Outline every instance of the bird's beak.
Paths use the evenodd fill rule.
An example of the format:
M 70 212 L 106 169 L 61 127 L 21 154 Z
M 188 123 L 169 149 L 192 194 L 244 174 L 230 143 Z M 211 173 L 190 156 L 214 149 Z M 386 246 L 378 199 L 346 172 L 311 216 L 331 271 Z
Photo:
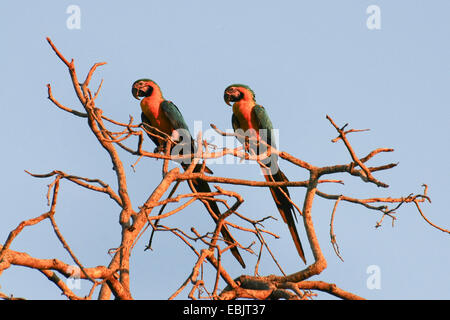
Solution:
M 231 95 L 229 95 L 229 94 L 225 92 L 224 95 L 224 100 L 227 105 L 231 106 Z
M 133 97 L 137 99 L 138 100 L 140 100 L 139 95 L 140 91 L 135 85 L 132 89 L 132 93 Z

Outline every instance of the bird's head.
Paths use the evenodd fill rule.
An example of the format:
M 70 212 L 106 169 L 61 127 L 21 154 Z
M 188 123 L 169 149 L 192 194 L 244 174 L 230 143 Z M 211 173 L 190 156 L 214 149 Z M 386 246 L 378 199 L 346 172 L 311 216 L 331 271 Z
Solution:
M 255 95 L 253 91 L 247 85 L 239 84 L 232 84 L 225 89 L 224 94 L 224 99 L 227 104 L 231 106 L 232 105 L 231 103 L 237 102 L 244 99 L 244 100 L 248 99 L 254 101 L 255 97 Z
M 136 99 L 140 100 L 140 97 L 147 97 L 151 96 L 155 89 L 159 90 L 159 88 L 157 84 L 153 81 L 149 79 L 139 79 L 134 82 L 132 86 L 132 94 Z

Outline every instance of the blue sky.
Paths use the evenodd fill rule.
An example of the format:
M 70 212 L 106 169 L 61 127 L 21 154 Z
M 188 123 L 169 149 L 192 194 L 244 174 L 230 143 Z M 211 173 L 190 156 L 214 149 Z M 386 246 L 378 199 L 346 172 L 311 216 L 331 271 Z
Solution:
M 370 165 L 399 162 L 398 167 L 375 176 L 391 186 L 386 191 L 342 174 L 334 177 L 345 180 L 345 186 L 322 186 L 322 191 L 364 198 L 378 196 L 400 197 L 422 192 L 422 183 L 428 183 L 432 204 L 422 206 L 430 221 L 448 229 L 450 225 L 447 202 L 449 146 L 450 62 L 448 1 L 284 1 L 276 4 L 272 1 L 132 1 L 115 5 L 108 1 L 4 2 L 0 4 L 1 63 L 0 92 L 4 123 L 2 156 L 0 162 L 2 168 L 0 241 L 4 243 L 9 232 L 23 220 L 37 216 L 48 210 L 45 197 L 49 180 L 31 178 L 23 170 L 44 173 L 57 169 L 77 175 L 101 179 L 115 185 L 110 161 L 89 130 L 86 121 L 56 109 L 47 98 L 46 83 L 51 83 L 54 95 L 61 103 L 80 110 L 66 69 L 51 50 L 45 39 L 48 35 L 67 58 L 74 58 L 79 76 L 83 79 L 93 62 L 107 61 L 107 65 L 100 67 L 92 80 L 93 88 L 104 78 L 104 84 L 96 104 L 110 117 L 125 122 L 132 116 L 139 120 L 140 108 L 130 93 L 131 85 L 137 78 L 148 77 L 159 83 L 165 96 L 179 107 L 191 129 L 200 120 L 205 131 L 211 122 L 223 129 L 230 128 L 231 109 L 223 103 L 223 89 L 231 83 L 245 83 L 255 91 L 257 102 L 266 108 L 280 134 L 280 148 L 315 165 L 347 163 L 351 160 L 342 143 L 330 143 L 337 134 L 325 118 L 328 113 L 338 124 L 372 131 L 350 135 L 350 141 L 360 157 L 379 147 L 392 147 L 396 152 L 378 155 Z M 345 262 L 341 262 L 334 253 L 329 240 L 329 223 L 334 202 L 315 198 L 312 218 L 329 267 L 316 279 L 335 283 L 341 288 L 370 299 L 449 299 L 450 236 L 427 225 L 412 204 L 399 209 L 394 227 L 386 220 L 381 228 L 373 228 L 381 215 L 358 206 L 341 203 L 336 213 L 334 229 Z M 106 198 L 63 181 L 55 221 L 85 267 L 109 263 L 108 251 L 120 242 L 119 210 Z M 195 258 L 170 234 L 158 233 L 153 252 L 143 251 L 148 234 L 137 244 L 132 260 L 132 291 L 136 299 L 167 299 L 190 274 Z M 60 291 L 37 271 L 12 266 L 0 276 L 0 291 L 32 299 L 61 299 Z M 55 237 L 49 221 L 22 231 L 10 248 L 41 258 L 58 258 L 69 263 L 70 259 Z M 137 159 L 123 153 L 133 205 L 137 208 L 161 179 L 161 161 L 142 160 L 135 174 L 130 166 Z M 253 218 L 279 214 L 267 190 L 228 186 L 231 190 L 240 192 L 246 200 L 239 211 Z M 288 274 L 302 268 L 286 228 L 281 219 L 265 225 L 282 237 L 270 243 Z M 167 223 L 206 230 L 212 226 L 200 203 L 171 218 Z M 257 165 L 212 165 L 216 175 L 261 179 Z M 366 25 L 368 5 L 378 5 L 381 11 L 381 30 L 369 30 Z M 81 11 L 80 29 L 67 29 L 68 5 L 78 5 Z M 304 180 L 307 172 L 282 161 L 280 167 L 291 180 Z M 379 266 L 381 289 L 367 288 L 367 267 Z M 278 273 L 267 255 L 260 267 L 260 274 Z M 234 277 L 243 273 L 238 264 L 229 258 L 225 262 Z M 305 190 L 291 188 L 294 200 L 301 206 Z M 255 257 L 246 254 L 247 273 L 252 273 Z M 237 233 L 244 243 L 252 241 L 246 235 Z M 299 225 L 300 235 L 306 245 L 304 229 Z M 77 294 L 90 290 L 85 283 Z M 310 250 L 306 250 L 307 261 L 313 260 Z

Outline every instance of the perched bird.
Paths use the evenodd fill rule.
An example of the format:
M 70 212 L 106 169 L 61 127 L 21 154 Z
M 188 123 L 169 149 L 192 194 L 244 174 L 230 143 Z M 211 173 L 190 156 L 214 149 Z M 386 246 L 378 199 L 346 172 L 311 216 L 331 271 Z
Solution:
M 175 104 L 170 101 L 164 99 L 160 87 L 153 81 L 149 79 L 139 79 L 132 84 L 132 95 L 137 99 L 143 98 L 140 103 L 142 112 L 141 115 L 142 122 L 147 125 L 146 128 L 148 132 L 162 135 L 158 130 L 172 138 L 175 141 L 179 141 L 174 145 L 172 145 L 172 150 L 178 147 L 179 154 L 194 154 L 196 148 L 188 127 L 181 113 Z M 212 192 L 207 182 L 199 179 L 193 180 L 190 186 L 193 192 Z M 221 214 L 216 202 L 211 200 L 203 202 L 206 208 L 210 208 L 214 212 L 215 216 L 208 210 L 207 210 L 216 223 Z M 149 136 L 156 146 L 156 151 L 160 151 L 164 150 L 166 143 L 166 139 L 157 137 L 149 134 Z M 224 225 L 221 230 L 223 237 L 228 244 L 232 244 L 236 242 L 231 235 L 227 227 Z M 233 255 L 243 268 L 245 268 L 245 264 L 237 248 L 236 246 L 230 249 Z M 181 162 L 181 166 L 186 170 L 189 167 L 190 159 Z M 200 172 L 202 165 L 198 163 L 192 172 Z M 205 166 L 205 172 L 212 173 L 210 169 Z M 179 148 L 181 144 L 185 144 L 185 148 Z
M 271 182 L 279 182 L 288 181 L 287 177 L 283 173 L 278 166 L 278 157 L 275 153 L 270 153 L 270 146 L 277 148 L 273 131 L 273 125 L 265 109 L 255 102 L 255 94 L 248 86 L 241 84 L 234 84 L 227 87 L 224 92 L 224 100 L 230 107 L 232 102 L 232 125 L 235 132 L 239 134 L 237 137 L 240 142 L 243 143 L 247 150 L 254 152 L 255 155 L 268 155 L 265 159 L 260 162 L 261 168 L 266 181 Z M 295 224 L 296 217 L 293 205 L 289 199 L 290 195 L 287 186 L 281 187 L 270 187 L 270 191 L 277 207 L 284 221 L 288 226 L 291 235 L 294 241 L 298 253 L 302 260 L 306 263 L 304 252 L 301 243 Z

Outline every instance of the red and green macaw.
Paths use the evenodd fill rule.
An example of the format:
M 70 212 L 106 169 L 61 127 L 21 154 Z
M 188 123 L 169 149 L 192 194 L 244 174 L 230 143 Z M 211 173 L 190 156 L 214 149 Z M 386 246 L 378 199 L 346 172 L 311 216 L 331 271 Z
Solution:
M 234 131 L 240 134 L 237 137 L 239 141 L 245 145 L 247 149 L 252 151 L 257 155 L 267 155 L 261 166 L 266 181 L 271 182 L 275 181 L 277 182 L 288 181 L 287 177 L 283 173 L 278 166 L 278 156 L 270 151 L 269 145 L 276 148 L 275 138 L 273 134 L 273 125 L 265 109 L 255 102 L 255 94 L 248 86 L 241 84 L 233 84 L 226 88 L 224 94 L 224 100 L 229 106 L 233 102 L 232 109 L 233 113 L 232 118 L 232 124 Z M 271 187 L 270 190 L 277 207 L 285 223 L 287 224 L 299 255 L 306 264 L 304 252 L 301 243 L 295 224 L 296 217 L 293 205 L 287 197 L 290 197 L 288 189 L 285 185 L 284 187 Z
M 195 153 L 195 148 L 194 141 L 189 133 L 189 129 L 181 113 L 175 104 L 170 101 L 164 99 L 160 87 L 153 81 L 149 79 L 139 79 L 132 84 L 132 95 L 139 100 L 143 97 L 140 103 L 142 112 L 141 115 L 142 122 L 147 125 L 146 129 L 150 132 L 158 134 L 158 132 L 151 128 L 156 128 L 175 140 L 182 138 L 177 144 L 188 143 L 188 147 L 189 153 Z M 212 192 L 208 183 L 202 180 L 193 180 L 190 186 L 193 192 Z M 216 223 L 221 214 L 216 202 L 211 200 L 203 203 L 207 209 L 210 208 L 214 213 L 214 215 L 208 211 Z M 156 137 L 149 134 L 149 136 L 156 146 L 156 151 L 164 150 L 165 146 L 165 139 Z M 236 243 L 231 235 L 227 227 L 224 225 L 221 230 L 223 237 L 228 244 Z M 233 255 L 243 268 L 245 268 L 245 264 L 237 248 L 233 247 L 231 251 Z M 188 168 L 190 159 L 181 163 L 182 167 L 186 170 Z M 194 168 L 194 172 L 199 172 L 201 168 L 201 163 Z M 205 172 L 212 173 L 208 168 L 205 168 Z

